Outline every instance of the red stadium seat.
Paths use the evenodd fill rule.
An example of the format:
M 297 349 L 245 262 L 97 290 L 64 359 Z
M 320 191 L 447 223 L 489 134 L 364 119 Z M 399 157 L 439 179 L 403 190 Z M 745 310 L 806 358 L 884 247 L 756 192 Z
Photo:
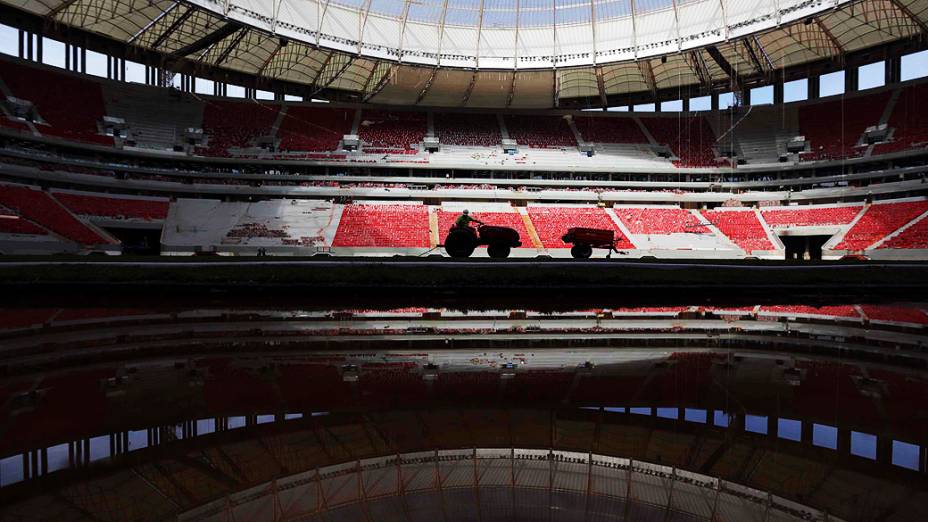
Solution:
M 103 237 L 94 230 L 76 218 L 49 194 L 30 187 L 19 185 L 0 185 L 0 204 L 19 213 L 23 217 L 28 219 L 63 237 L 84 245 L 91 245 L 112 244 L 111 240 Z
M 350 134 L 354 110 L 336 109 L 299 106 L 288 106 L 286 114 L 282 122 L 277 135 L 280 140 L 279 149 L 283 151 L 336 151 L 344 135 Z M 324 156 L 317 159 L 325 159 Z
M 236 102 L 224 101 L 209 99 L 205 105 L 203 116 L 203 130 L 207 137 L 207 147 L 205 154 L 211 156 L 230 156 L 229 148 L 243 148 L 253 146 L 255 141 L 259 137 L 269 135 L 280 108 L 276 105 L 253 102 Z
M 634 245 L 627 239 L 613 220 L 603 209 L 595 207 L 549 207 L 529 206 L 527 210 L 529 216 L 542 244 L 545 248 L 571 248 L 570 244 L 564 243 L 561 238 L 569 228 L 577 227 L 613 230 L 617 249 L 634 249 Z
M 831 207 L 815 207 L 809 206 L 792 209 L 762 210 L 761 214 L 765 222 L 772 227 L 822 226 L 835 225 L 846 225 L 853 221 L 863 206 L 855 205 L 853 206 Z
M 0 76 L 15 97 L 33 102 L 40 117 L 48 125 L 39 123 L 35 126 L 43 135 L 100 145 L 113 146 L 113 138 L 99 133 L 98 124 L 106 113 L 100 83 L 91 79 L 68 73 L 54 71 L 39 67 L 20 65 L 0 58 Z
M 576 127 L 585 141 L 596 143 L 648 143 L 647 139 L 634 119 L 627 117 L 575 117 L 574 122 Z
M 846 234 L 840 244 L 834 247 L 838 250 L 864 250 L 928 210 L 928 201 L 915 201 L 913 202 L 879 203 L 871 205 L 864 214 Z
M 560 117 L 536 116 L 520 116 L 510 115 L 505 117 L 506 125 L 510 138 L 515 140 L 517 144 L 534 148 L 546 148 L 577 147 L 577 142 L 566 121 Z
M 425 205 L 386 205 L 349 205 L 345 207 L 333 243 L 333 247 L 350 247 L 409 248 L 413 247 L 428 248 L 430 244 L 428 209 Z
M 58 192 L 54 192 L 54 197 L 76 214 L 82 215 L 106 217 L 120 219 L 162 220 L 166 218 L 169 205 L 168 200 L 143 199 L 134 199 L 106 196 Z
M 48 235 L 47 231 L 34 223 L 1 208 L 0 209 L 0 233 L 7 234 L 34 235 Z
M 894 249 L 928 249 L 928 218 L 922 218 L 913 225 L 907 228 L 898 235 L 883 243 L 878 247 L 881 249 L 893 248 Z
M 716 167 L 714 147 L 715 141 L 715 136 L 707 120 L 701 116 L 681 116 L 675 117 L 653 117 L 641 118 L 655 140 L 660 144 L 668 146 L 679 159 L 675 161 L 675 165 L 682 167 Z
M 890 91 L 876 94 L 801 105 L 799 109 L 799 122 L 800 132 L 810 143 L 811 152 L 799 155 L 804 160 L 817 160 L 838 159 L 861 156 L 865 148 L 856 146 L 866 128 L 878 124 L 891 95 Z
M 712 233 L 700 220 L 687 210 L 679 208 L 664 207 L 660 208 L 652 207 L 617 207 L 613 209 L 616 214 L 623 222 L 631 234 L 645 234 L 662 235 L 680 233 L 708 234 Z
M 743 211 L 702 211 L 703 216 L 742 249 L 749 253 L 755 250 L 767 251 L 776 249 L 770 241 L 763 226 L 758 219 L 756 214 L 753 210 Z
M 365 149 L 366 152 L 388 153 L 394 151 L 404 152 L 414 150 L 413 146 L 422 142 L 427 130 L 426 113 L 420 112 L 386 111 L 376 110 L 364 110 L 362 113 L 361 124 L 359 128 L 359 138 L 376 149 Z
M 495 147 L 501 145 L 501 136 L 499 124 L 495 115 L 485 114 L 436 113 L 434 118 L 435 130 L 441 144 L 480 147 Z

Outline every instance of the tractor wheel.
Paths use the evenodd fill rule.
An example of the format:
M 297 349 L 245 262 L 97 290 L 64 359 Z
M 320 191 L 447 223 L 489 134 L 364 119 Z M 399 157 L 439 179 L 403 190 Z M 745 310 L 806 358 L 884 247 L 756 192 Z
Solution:
M 585 259 L 590 258 L 592 252 L 592 248 L 590 245 L 578 244 L 572 247 L 571 250 L 572 257 L 580 259 Z
M 494 242 L 488 246 L 487 252 L 490 257 L 493 258 L 499 259 L 508 257 L 510 253 L 510 247 L 508 244 L 500 242 Z
M 446 238 L 444 247 L 449 256 L 456 258 L 465 258 L 470 256 L 476 247 L 476 245 L 472 235 L 465 231 L 456 230 L 452 230 Z

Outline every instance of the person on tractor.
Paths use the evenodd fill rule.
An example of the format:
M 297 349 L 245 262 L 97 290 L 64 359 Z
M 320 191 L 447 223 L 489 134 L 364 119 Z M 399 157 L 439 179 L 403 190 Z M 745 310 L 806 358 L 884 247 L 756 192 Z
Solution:
M 462 213 L 456 220 L 454 226 L 457 228 L 470 228 L 470 223 L 475 222 L 482 225 L 484 223 L 477 219 L 469 216 L 469 211 L 465 209 Z

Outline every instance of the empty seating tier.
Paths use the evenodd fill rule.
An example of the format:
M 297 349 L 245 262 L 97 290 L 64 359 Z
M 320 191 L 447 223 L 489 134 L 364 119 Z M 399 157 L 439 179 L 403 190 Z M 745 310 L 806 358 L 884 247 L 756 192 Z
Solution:
M 414 150 L 414 146 L 422 142 L 427 130 L 426 112 L 399 112 L 375 110 L 364 110 L 362 114 L 359 136 L 362 141 L 375 148 L 397 149 L 404 151 Z
M 594 207 L 541 207 L 531 206 L 527 208 L 529 216 L 542 244 L 545 248 L 571 248 L 570 244 L 564 243 L 561 238 L 570 227 L 578 227 L 613 230 L 615 235 L 617 249 L 635 249 L 634 245 L 628 240 L 614 221 L 603 209 Z
M 435 131 L 441 144 L 480 147 L 495 147 L 501 144 L 500 127 L 495 115 L 489 114 L 469 114 L 451 113 L 445 114 L 435 113 Z
M 647 139 L 634 119 L 629 117 L 574 117 L 574 124 L 585 141 L 596 143 L 648 143 Z
M 298 106 L 288 106 L 287 111 L 278 130 L 277 136 L 280 140 L 279 149 L 285 151 L 336 151 L 344 135 L 351 133 L 354 110 L 321 108 Z
M 856 147 L 863 133 L 868 126 L 877 125 L 888 103 L 891 93 L 884 92 L 870 95 L 802 105 L 799 109 L 799 122 L 800 132 L 810 143 L 810 152 L 800 156 L 804 159 L 814 160 L 835 159 L 860 156 L 865 147 Z
M 888 121 L 888 126 L 893 129 L 892 137 L 894 141 L 880 152 L 891 152 L 895 150 L 901 150 L 912 146 L 928 144 L 928 84 L 920 84 L 903 88 Z
M 428 208 L 423 205 L 346 205 L 333 242 L 333 247 L 418 248 L 428 248 L 430 244 L 429 239 L 429 225 Z
M 879 248 L 914 249 L 928 249 L 928 218 L 923 218 L 903 231 L 898 235 L 881 244 Z
M 534 148 L 544 148 L 577 147 L 576 139 L 564 118 L 556 117 L 534 116 L 516 116 L 510 115 L 505 118 L 506 125 L 510 138 L 515 140 L 517 144 Z
M 213 100 L 209 100 L 204 107 L 203 122 L 203 130 L 207 137 L 207 145 L 206 154 L 212 156 L 229 156 L 229 148 L 244 148 L 254 146 L 256 138 L 269 135 L 280 108 L 275 105 L 266 105 L 255 102 L 232 102 Z
M 767 312 L 780 315 L 787 314 L 797 314 L 815 316 L 860 318 L 860 316 L 853 306 L 849 305 L 815 307 L 803 305 L 773 305 L 771 306 L 764 306 L 760 308 L 761 312 Z
M 37 223 L 61 236 L 81 244 L 90 245 L 109 244 L 109 241 L 77 219 L 50 195 L 39 190 L 24 186 L 14 185 L 0 185 L 0 204 L 17 212 L 22 216 Z
M 646 234 L 663 235 L 679 233 L 708 234 L 712 232 L 695 216 L 687 210 L 679 208 L 633 207 L 617 207 L 613 210 L 632 234 Z
M 712 167 L 716 166 L 714 150 L 715 136 L 708 122 L 701 116 L 680 116 L 678 117 L 659 117 L 641 118 L 653 137 L 659 144 L 667 145 L 678 158 L 673 164 L 683 167 Z
M 6 211 L 0 210 L 0 233 L 9 234 L 36 235 L 47 235 L 47 231 L 38 226 L 33 223 L 18 216 L 6 213 Z
M 892 203 L 874 204 L 869 207 L 864 214 L 846 234 L 840 244 L 834 248 L 838 250 L 864 250 L 928 210 L 928 201 L 914 201 Z
M 918 324 L 923 325 L 928 325 L 928 316 L 924 311 L 914 307 L 902 306 L 880 305 L 861 305 L 862 310 L 870 320 Z
M 807 208 L 768 210 L 761 211 L 762 216 L 765 222 L 772 227 L 828 226 L 833 225 L 845 225 L 851 223 L 863 207 L 856 206 Z
M 60 192 L 55 192 L 54 197 L 76 214 L 121 219 L 162 220 L 167 216 L 169 204 L 167 200 L 132 199 Z
M 776 249 L 770 241 L 764 227 L 758 219 L 756 213 L 752 210 L 746 211 L 703 211 L 703 216 L 747 253 L 757 250 L 767 251 Z
M 37 124 L 36 128 L 43 134 L 71 140 L 113 146 L 113 138 L 99 134 L 98 125 L 105 113 L 101 88 L 98 82 L 71 74 L 67 74 L 36 67 L 18 65 L 5 60 L 0 60 L 0 76 L 15 97 L 32 102 L 41 120 L 48 124 Z

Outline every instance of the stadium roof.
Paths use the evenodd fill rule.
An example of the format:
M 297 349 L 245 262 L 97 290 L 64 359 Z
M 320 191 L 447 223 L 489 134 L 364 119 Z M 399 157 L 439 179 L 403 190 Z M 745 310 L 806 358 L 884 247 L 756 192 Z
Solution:
M 339 91 L 356 100 L 387 104 L 490 107 L 552 107 L 570 99 L 592 100 L 594 105 L 605 105 L 616 96 L 681 89 L 704 92 L 724 86 L 762 83 L 774 77 L 777 71 L 820 62 L 840 63 L 845 55 L 928 33 L 928 0 L 282 0 L 1 0 L 13 7 L 166 57 L 173 63 L 193 63 L 203 71 L 214 67 L 305 87 L 303 95 Z

